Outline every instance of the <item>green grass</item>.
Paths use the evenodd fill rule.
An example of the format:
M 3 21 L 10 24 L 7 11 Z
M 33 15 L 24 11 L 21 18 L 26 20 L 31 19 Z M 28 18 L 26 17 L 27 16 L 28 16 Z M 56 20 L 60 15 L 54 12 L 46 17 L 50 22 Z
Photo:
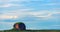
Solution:
M 60 32 L 60 30 L 31 30 L 19 31 L 21 30 L 17 31 L 7 30 L 3 31 L 0 31 L 1 32 Z

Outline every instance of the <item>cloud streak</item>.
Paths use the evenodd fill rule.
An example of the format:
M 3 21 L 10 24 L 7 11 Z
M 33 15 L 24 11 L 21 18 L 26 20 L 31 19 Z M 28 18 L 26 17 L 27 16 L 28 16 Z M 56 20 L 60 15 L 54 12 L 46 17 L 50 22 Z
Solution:
M 43 11 L 33 12 L 29 10 L 31 9 L 23 9 L 21 10 L 16 10 L 8 12 L 7 12 L 4 14 L 0 16 L 1 19 L 4 19 L 2 18 L 7 19 L 16 19 L 20 17 L 22 17 L 22 18 L 27 16 L 28 15 L 39 18 L 49 18 L 53 17 L 54 14 L 60 14 L 60 12 L 55 12 Z M 30 11 L 30 12 L 29 13 L 29 11 Z
M 6 7 L 4 8 L 9 7 L 17 7 L 22 6 L 24 5 L 14 4 L 2 4 L 4 5 L 0 5 L 0 7 Z

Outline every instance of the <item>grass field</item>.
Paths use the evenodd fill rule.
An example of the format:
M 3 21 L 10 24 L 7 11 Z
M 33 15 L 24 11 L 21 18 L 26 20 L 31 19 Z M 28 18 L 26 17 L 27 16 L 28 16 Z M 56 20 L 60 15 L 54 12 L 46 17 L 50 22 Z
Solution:
M 3 31 L 0 31 L 1 32 L 60 32 L 60 30 L 32 30 L 20 31 L 21 30 L 17 31 L 7 30 Z

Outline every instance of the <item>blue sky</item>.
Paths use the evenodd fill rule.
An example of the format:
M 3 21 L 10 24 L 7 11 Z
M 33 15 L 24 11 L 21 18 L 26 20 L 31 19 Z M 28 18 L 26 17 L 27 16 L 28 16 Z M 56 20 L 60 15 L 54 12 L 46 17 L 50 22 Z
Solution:
M 5 30 L 12 29 L 14 24 L 14 23 L 19 22 L 24 22 L 26 24 L 26 28 L 29 29 L 33 29 L 31 30 L 35 29 L 34 30 L 49 29 L 60 29 L 60 0 L 0 0 L 0 30 Z

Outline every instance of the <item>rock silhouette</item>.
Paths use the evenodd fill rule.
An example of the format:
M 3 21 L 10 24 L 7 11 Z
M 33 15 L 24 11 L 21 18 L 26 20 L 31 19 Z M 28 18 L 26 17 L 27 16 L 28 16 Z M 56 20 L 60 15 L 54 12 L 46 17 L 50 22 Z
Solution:
M 13 27 L 14 27 L 13 30 L 26 30 L 26 27 L 24 23 L 20 22 L 16 23 L 15 23 Z

